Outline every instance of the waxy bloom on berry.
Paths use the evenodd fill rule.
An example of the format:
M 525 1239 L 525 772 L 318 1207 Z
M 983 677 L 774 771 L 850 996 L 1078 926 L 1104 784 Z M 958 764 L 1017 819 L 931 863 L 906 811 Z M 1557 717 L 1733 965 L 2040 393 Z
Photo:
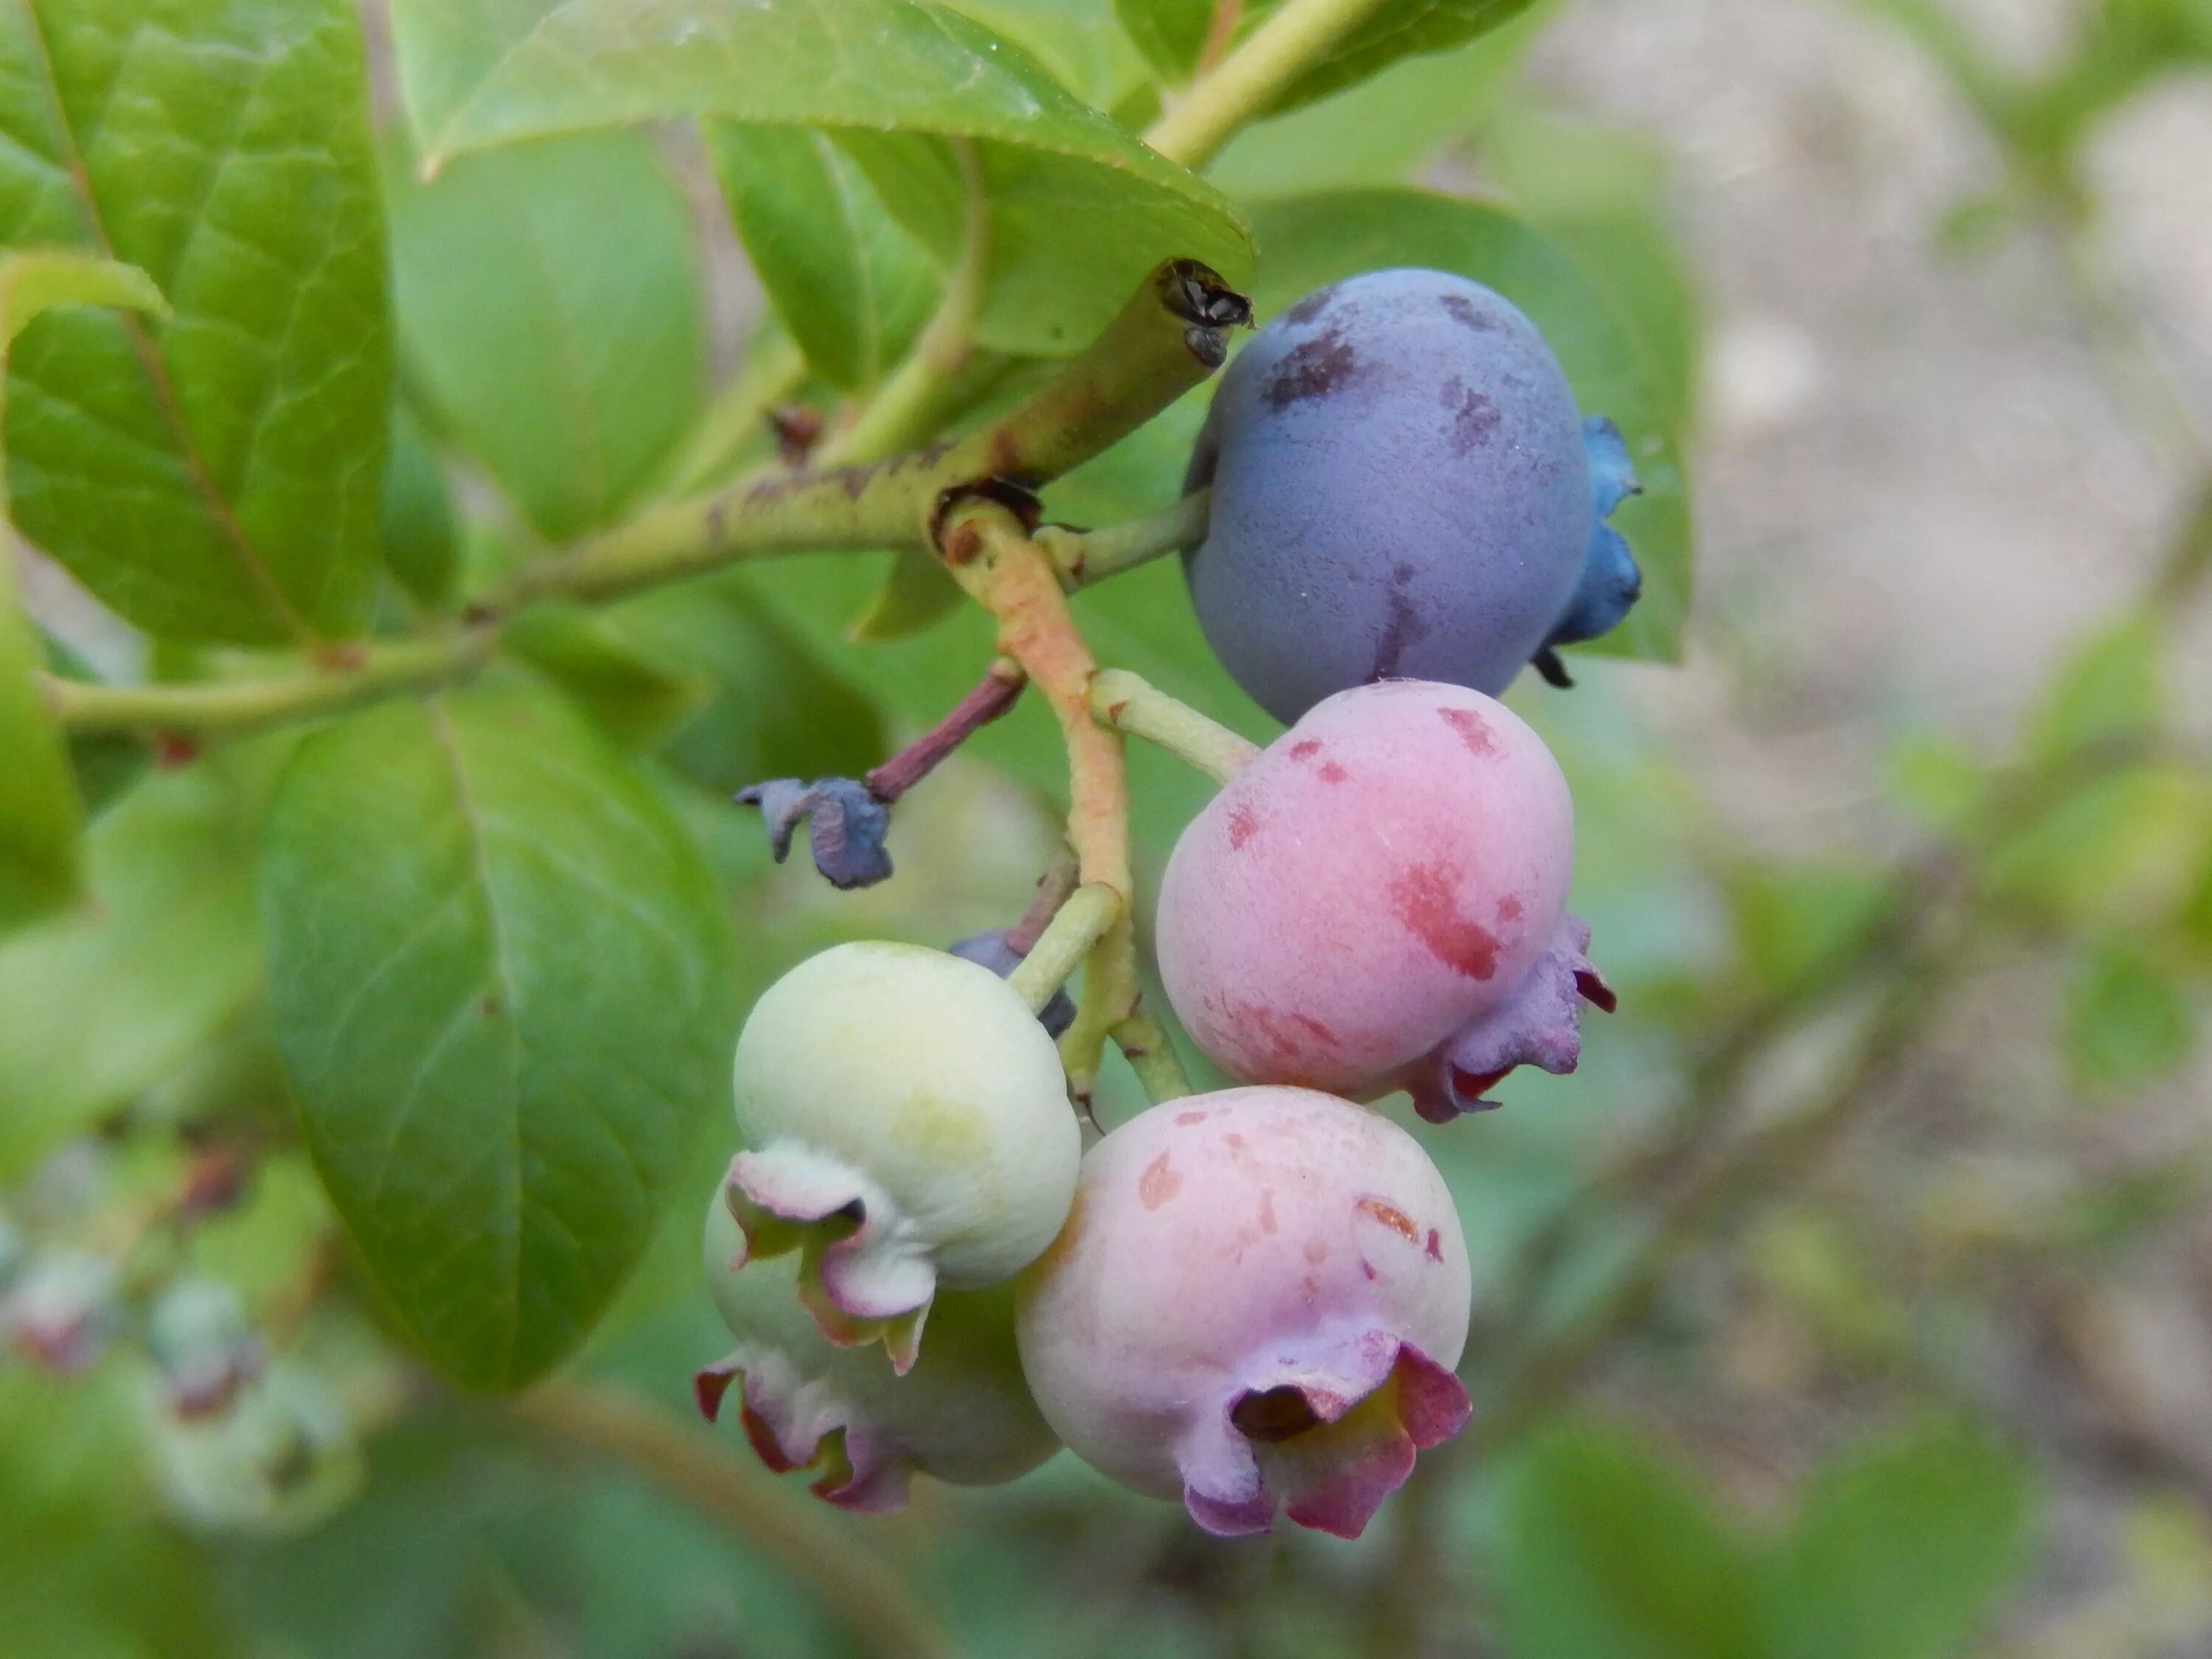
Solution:
M 798 1293 L 830 1341 L 850 1346 L 882 1339 L 900 1372 L 912 1366 L 938 1286 L 980 1287 L 1007 1279 L 1047 1247 L 1067 1214 L 1080 1156 L 1080 1136 L 1054 1042 L 1019 996 L 988 969 L 937 950 L 870 941 L 836 946 L 799 964 L 761 997 L 741 1032 L 733 1064 L 736 1116 L 742 1143 L 722 1192 L 751 1258 L 799 1252 Z
M 1199 1525 L 1220 1534 L 1267 1531 L 1279 1509 L 1297 1524 L 1356 1536 L 1423 1450 L 1455 1434 L 1469 1415 L 1468 1395 L 1452 1373 L 1468 1333 L 1471 1274 L 1459 1222 L 1443 1180 L 1413 1138 L 1382 1116 L 1329 1096 L 1296 1088 L 1249 1088 L 1167 1102 L 1113 1131 L 1086 1157 L 1074 1212 L 1061 1238 L 1022 1279 L 1018 1329 L 1023 1364 L 1043 1416 L 1072 1449 L 1110 1477 L 1145 1493 L 1180 1498 Z
M 701 1408 L 713 1420 L 734 1383 L 745 1435 L 764 1464 L 779 1473 L 804 1468 L 817 1474 L 811 1490 L 834 1504 L 871 1512 L 902 1505 L 912 1474 L 921 1471 L 957 1485 L 990 1485 L 1013 1480 L 1052 1455 L 1059 1443 L 1037 1411 L 1023 1380 L 1014 1340 L 1012 1286 L 938 1293 L 931 1316 L 928 1349 L 904 1377 L 873 1349 L 836 1346 L 825 1340 L 793 1295 L 797 1262 L 791 1257 L 745 1266 L 745 1241 L 725 1205 L 711 1205 L 704 1230 L 708 1283 L 736 1345 L 727 1357 L 698 1372 L 696 1387 Z
M 1572 810 L 1565 781 L 1543 742 L 1512 712 L 1480 692 L 1429 681 L 1389 681 L 1340 693 L 1323 702 L 1229 781 L 1180 837 L 1164 878 L 1156 936 L 1168 997 L 1194 1039 L 1224 1069 L 1245 1082 L 1299 1085 L 1363 1097 L 1410 1087 L 1424 1115 L 1440 1121 L 1480 1105 L 1483 1091 L 1516 1064 L 1571 1071 L 1578 1059 L 1580 1002 L 1611 1008 L 1613 998 L 1587 959 L 1588 927 L 1563 911 L 1572 863 Z

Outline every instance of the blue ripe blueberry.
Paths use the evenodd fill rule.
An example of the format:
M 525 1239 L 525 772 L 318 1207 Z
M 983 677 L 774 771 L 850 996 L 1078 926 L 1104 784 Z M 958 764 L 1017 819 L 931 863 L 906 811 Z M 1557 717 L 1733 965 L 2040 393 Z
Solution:
M 1603 519 L 1635 485 L 1626 450 L 1609 421 L 1583 421 L 1560 367 L 1534 325 L 1514 306 L 1483 285 L 1444 272 L 1406 269 L 1364 273 L 1310 294 L 1262 329 L 1224 375 L 1191 462 L 1187 488 L 1212 487 L 1208 538 L 1185 562 L 1197 614 L 1213 650 L 1248 694 L 1286 723 L 1333 693 L 1388 678 L 1447 681 L 1495 696 L 1533 659 L 1550 678 L 1564 680 L 1553 649 L 1608 630 L 1632 605 L 1639 584 L 1633 558 Z

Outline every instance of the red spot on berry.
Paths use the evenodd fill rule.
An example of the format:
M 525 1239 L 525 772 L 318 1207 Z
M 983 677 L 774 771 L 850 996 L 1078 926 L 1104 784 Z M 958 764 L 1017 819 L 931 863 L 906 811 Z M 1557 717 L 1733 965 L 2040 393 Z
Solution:
M 1243 1152 L 1247 1144 L 1243 1135 L 1232 1132 L 1224 1137 L 1224 1144 L 1234 1152 Z
M 1426 1254 L 1430 1259 L 1439 1261 L 1443 1260 L 1439 1230 L 1432 1227 L 1428 1231 L 1425 1247 Z
M 1321 781 L 1328 784 L 1341 784 L 1348 780 L 1349 775 L 1344 767 L 1333 761 L 1325 763 L 1318 769 L 1317 775 Z
M 1138 1189 L 1140 1200 L 1147 1211 L 1157 1210 L 1173 1198 L 1182 1187 L 1182 1177 L 1171 1168 L 1169 1153 L 1163 1152 L 1142 1171 Z
M 1329 1249 L 1326 1242 L 1319 1238 L 1310 1238 L 1304 1247 L 1304 1255 L 1309 1263 L 1317 1266 L 1328 1258 Z
M 1371 1282 L 1378 1278 L 1377 1271 L 1370 1261 L 1364 1258 L 1361 1258 L 1360 1264 L 1364 1277 Z
M 1200 1109 L 1177 1113 L 1174 1121 L 1179 1125 L 1192 1125 L 1205 1121 L 1209 1114 Z
M 1241 849 L 1258 830 L 1260 826 L 1258 819 L 1249 808 L 1240 804 L 1231 808 L 1227 815 L 1226 824 L 1230 848 L 1233 851 Z
M 1496 908 L 1497 919 L 1501 923 L 1508 923 L 1520 919 L 1523 914 L 1523 908 L 1517 896 L 1508 895 L 1498 899 Z
M 1370 1196 L 1358 1200 L 1356 1208 L 1398 1232 L 1409 1242 L 1419 1243 L 1419 1232 L 1411 1218 L 1403 1211 L 1384 1199 Z
M 1319 1042 L 1331 1047 L 1339 1046 L 1340 1040 L 1333 1029 L 1319 1019 L 1303 1013 L 1294 1013 L 1291 1017 L 1297 1024 Z
M 1484 757 L 1498 753 L 1498 744 L 1494 735 L 1479 712 L 1470 708 L 1446 708 L 1438 710 L 1439 715 L 1457 734 L 1462 743 L 1473 756 Z
M 1273 1188 L 1262 1188 L 1260 1222 L 1261 1232 L 1270 1236 L 1275 1235 L 1279 1230 L 1273 1200 Z
M 1318 739 L 1308 738 L 1293 744 L 1288 751 L 1290 758 L 1294 761 L 1303 763 L 1310 760 L 1322 752 L 1323 745 Z
M 1395 915 L 1438 960 L 1466 977 L 1487 981 L 1495 971 L 1498 942 L 1494 934 L 1460 912 L 1449 871 L 1442 864 L 1410 866 L 1390 883 L 1388 890 Z

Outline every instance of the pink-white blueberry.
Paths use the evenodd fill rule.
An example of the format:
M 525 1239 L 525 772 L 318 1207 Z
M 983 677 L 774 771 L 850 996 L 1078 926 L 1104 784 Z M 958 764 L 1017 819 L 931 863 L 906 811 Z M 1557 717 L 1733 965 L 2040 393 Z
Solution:
M 1048 1459 L 1060 1445 L 1026 1390 L 1015 1345 L 1012 1285 L 974 1291 L 940 1291 L 933 1304 L 927 1348 L 907 1376 L 896 1376 L 883 1355 L 869 1349 L 836 1346 L 825 1340 L 794 1296 L 795 1258 L 744 1266 L 745 1241 L 720 1199 L 710 1206 L 704 1232 L 708 1286 L 736 1344 L 727 1357 L 696 1374 L 697 1402 L 710 1421 L 719 1415 L 726 1391 L 737 1384 L 741 1425 L 760 1460 L 777 1474 L 801 1468 L 816 1474 L 811 1490 L 832 1504 L 865 1512 L 900 1508 L 917 1471 L 959 1486 L 993 1485 L 1013 1480 Z
M 1182 832 L 1164 878 L 1158 914 L 1158 954 L 1170 1003 L 1197 1042 L 1229 1073 L 1244 1082 L 1299 1085 L 1363 1097 L 1409 1087 L 1423 1115 L 1440 1122 L 1482 1104 L 1481 1093 L 1518 1063 L 1569 1072 L 1579 1058 L 1579 1002 L 1611 1008 L 1613 998 L 1587 960 L 1588 927 L 1564 911 L 1572 863 L 1572 807 L 1565 778 L 1540 738 L 1502 704 L 1471 689 L 1425 681 L 1383 681 L 1326 698 L 1234 777 Z
M 1260 1086 L 1168 1101 L 1112 1131 L 1086 1156 L 1074 1210 L 1061 1237 L 1021 1281 L 1018 1330 L 1024 1372 L 1046 1420 L 1073 1451 L 1107 1475 L 1141 1492 L 1181 1499 L 1200 1526 L 1223 1535 L 1267 1531 L 1279 1508 L 1297 1524 L 1355 1537 L 1424 1450 L 1455 1434 L 1468 1417 L 1468 1397 L 1453 1373 L 1470 1322 L 1471 1271 L 1458 1219 L 1443 1179 L 1413 1138 L 1383 1116 L 1316 1091 Z
M 1020 997 L 990 969 L 927 947 L 878 941 L 837 945 L 797 965 L 760 997 L 739 1035 L 733 1066 L 735 1115 L 744 1150 L 734 1158 L 722 1193 L 752 1257 L 799 1253 L 797 1293 L 830 1341 L 850 1346 L 882 1340 L 901 1373 L 913 1365 L 938 1285 L 975 1288 L 1006 1280 L 1049 1244 L 1068 1212 L 1082 1148 L 1055 1045 Z

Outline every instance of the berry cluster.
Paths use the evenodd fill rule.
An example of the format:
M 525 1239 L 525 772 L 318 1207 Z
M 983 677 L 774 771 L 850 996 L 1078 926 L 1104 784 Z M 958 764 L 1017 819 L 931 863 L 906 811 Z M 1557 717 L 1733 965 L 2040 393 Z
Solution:
M 896 1504 L 915 1470 L 970 1485 L 1012 1480 L 1064 1444 L 1114 1480 L 1182 1504 L 1212 1533 L 1264 1532 L 1276 1516 L 1347 1537 L 1471 1410 L 1455 1368 L 1470 1327 L 1471 1264 L 1449 1190 L 1415 1138 L 1364 1103 L 1402 1090 L 1432 1123 L 1474 1111 L 1513 1066 L 1574 1069 L 1582 1003 L 1612 1008 L 1581 921 L 1566 914 L 1573 819 L 1566 781 L 1539 737 L 1492 697 L 1529 660 L 1562 683 L 1553 648 L 1611 627 L 1636 597 L 1635 564 L 1604 517 L 1633 485 L 1617 433 L 1580 416 L 1557 364 L 1528 319 L 1481 286 L 1431 271 L 1382 271 L 1334 285 L 1291 307 L 1237 360 L 1213 405 L 1189 477 L 1212 491 L 1206 535 L 1186 566 L 1206 633 L 1238 683 L 1291 727 L 1238 768 L 1178 840 L 1164 878 L 1155 933 L 1167 998 L 1194 1041 L 1243 1087 L 1166 1099 L 1085 1147 L 1054 1038 L 1074 1012 L 1051 985 L 1018 987 L 1036 929 L 981 935 L 945 951 L 884 942 L 842 945 L 799 964 L 759 1000 L 738 1042 L 733 1077 L 740 1150 L 706 1220 L 707 1272 L 736 1346 L 697 1378 L 709 1418 L 734 1384 L 747 1436 L 770 1468 L 814 1469 L 817 1493 L 854 1509 Z M 840 799 L 830 781 L 754 791 L 777 833 Z M 851 812 L 834 815 L 833 879 L 849 876 Z

